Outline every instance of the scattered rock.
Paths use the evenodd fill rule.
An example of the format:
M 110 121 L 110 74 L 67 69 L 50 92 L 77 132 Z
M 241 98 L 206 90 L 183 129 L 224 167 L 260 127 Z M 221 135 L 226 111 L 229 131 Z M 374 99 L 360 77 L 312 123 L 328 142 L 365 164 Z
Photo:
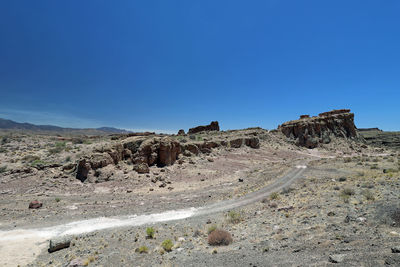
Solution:
M 37 200 L 33 200 L 35 201 L 31 201 L 29 205 L 29 209 L 37 209 L 41 208 L 43 204 Z
M 71 241 L 71 237 L 69 236 L 64 236 L 66 237 L 54 238 L 56 239 L 51 239 L 49 243 L 49 247 L 48 252 L 51 253 L 62 249 L 67 248 L 70 246 Z
M 80 258 L 75 258 L 77 259 L 73 259 L 68 265 L 68 267 L 78 267 L 85 266 L 84 260 Z
M 396 246 L 398 247 L 392 247 L 391 249 L 392 253 L 400 253 L 400 246 Z
M 334 255 L 329 255 L 329 261 L 333 263 L 339 263 L 343 262 L 344 258 L 345 260 L 346 255 L 344 254 L 332 254 Z
M 149 165 L 148 167 L 147 163 L 142 163 L 134 165 L 133 169 L 137 172 L 141 174 L 145 173 L 149 173 Z

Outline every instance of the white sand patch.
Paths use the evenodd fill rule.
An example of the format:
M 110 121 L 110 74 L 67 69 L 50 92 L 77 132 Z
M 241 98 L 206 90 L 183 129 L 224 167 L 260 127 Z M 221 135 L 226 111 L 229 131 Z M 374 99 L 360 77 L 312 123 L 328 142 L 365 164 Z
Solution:
M 47 241 L 51 238 L 58 236 L 73 235 L 77 235 L 110 228 L 114 228 L 128 226 L 137 226 L 183 219 L 188 218 L 194 215 L 196 210 L 194 207 L 188 209 L 167 211 L 167 212 L 139 216 L 135 215 L 111 218 L 102 217 L 87 220 L 83 220 L 56 226 L 29 230 L 25 229 L 6 231 L 0 231 L 0 266 L 24 266 L 35 260 L 35 259 L 47 245 Z

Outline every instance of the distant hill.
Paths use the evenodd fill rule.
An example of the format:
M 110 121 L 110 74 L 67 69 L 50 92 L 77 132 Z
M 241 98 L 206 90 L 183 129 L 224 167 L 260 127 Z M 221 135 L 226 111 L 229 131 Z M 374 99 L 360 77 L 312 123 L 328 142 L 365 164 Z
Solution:
M 10 120 L 0 118 L 0 130 L 13 131 L 25 131 L 37 133 L 43 133 L 66 134 L 72 134 L 93 135 L 116 134 L 121 134 L 132 133 L 128 131 L 111 127 L 89 128 L 84 129 L 78 128 L 66 128 L 57 126 L 49 125 L 37 125 L 29 123 L 21 123 Z

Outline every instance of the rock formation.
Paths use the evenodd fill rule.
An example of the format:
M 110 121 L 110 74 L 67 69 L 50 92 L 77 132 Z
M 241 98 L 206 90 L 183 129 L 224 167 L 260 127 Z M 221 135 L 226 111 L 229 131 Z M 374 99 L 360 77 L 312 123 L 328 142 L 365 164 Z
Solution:
M 320 113 L 319 116 L 313 117 L 309 117 L 302 115 L 300 119 L 283 123 L 283 124 L 277 127 L 285 136 L 291 139 L 294 139 L 297 145 L 309 148 L 315 148 L 321 143 L 329 143 L 332 137 L 338 137 L 356 139 L 360 139 L 357 129 L 354 123 L 354 114 L 348 109 L 343 109 L 341 110 L 333 110 L 328 112 Z
M 185 135 L 185 131 L 182 129 L 180 129 L 177 134 L 178 135 Z
M 204 131 L 218 131 L 220 130 L 218 121 L 214 121 L 209 124 L 211 125 L 202 126 L 198 126 L 194 128 L 190 128 L 188 132 L 188 134 L 193 134 Z
M 252 133 L 253 136 L 237 136 L 231 139 L 223 140 L 218 139 L 216 140 L 193 141 L 186 143 L 187 141 L 181 143 L 177 140 L 168 136 L 135 136 L 129 137 L 120 142 L 107 147 L 95 148 L 92 153 L 81 158 L 78 162 L 76 170 L 76 178 L 83 182 L 87 180 L 90 182 L 100 182 L 103 168 L 112 164 L 116 165 L 121 161 L 128 161 L 133 164 L 133 169 L 138 173 L 149 173 L 149 167 L 155 165 L 159 167 L 169 166 L 175 163 L 181 153 L 186 156 L 197 155 L 201 153 L 208 154 L 212 152 L 212 150 L 221 146 L 235 148 L 246 146 L 253 148 L 260 148 L 260 142 L 255 133 Z M 213 128 L 218 127 L 218 123 L 214 124 Z

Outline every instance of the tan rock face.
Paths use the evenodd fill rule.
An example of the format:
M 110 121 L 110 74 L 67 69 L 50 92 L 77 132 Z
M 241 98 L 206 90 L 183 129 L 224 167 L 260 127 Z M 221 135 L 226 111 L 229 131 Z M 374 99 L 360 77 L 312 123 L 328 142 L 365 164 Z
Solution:
M 158 159 L 158 165 L 161 166 L 168 166 L 174 164 L 174 163 L 178 157 L 178 156 L 181 152 L 181 148 L 180 143 L 168 137 L 166 137 L 161 139 L 159 144 Z
M 309 148 L 315 148 L 321 143 L 329 143 L 332 137 L 336 137 L 356 139 L 360 139 L 357 129 L 354 123 L 354 114 L 347 109 L 335 110 L 328 112 L 320 113 L 318 117 L 312 117 L 310 118 L 304 117 L 300 120 L 285 122 L 277 128 L 287 137 L 296 140 L 297 145 Z
M 190 128 L 188 132 L 188 134 L 192 134 L 204 131 L 218 131 L 220 130 L 218 121 L 212 121 L 210 125 L 202 126 L 198 126 L 194 128 Z
M 222 140 L 187 143 L 182 143 L 168 136 L 157 136 L 153 137 L 147 136 L 132 136 L 125 139 L 120 143 L 114 144 L 107 147 L 101 147 L 93 150 L 93 153 L 80 159 L 77 165 L 77 171 L 76 178 L 83 182 L 100 182 L 100 175 L 95 175 L 103 172 L 97 169 L 103 168 L 109 165 L 115 165 L 124 160 L 131 161 L 134 165 L 133 169 L 139 173 L 148 173 L 150 166 L 156 165 L 160 167 L 167 166 L 174 164 L 183 150 L 188 156 L 197 155 L 201 153 L 208 154 L 214 149 L 221 146 L 229 146 L 233 148 L 238 148 L 244 145 L 254 148 L 259 148 L 260 144 L 258 137 L 241 137 L 226 141 Z

